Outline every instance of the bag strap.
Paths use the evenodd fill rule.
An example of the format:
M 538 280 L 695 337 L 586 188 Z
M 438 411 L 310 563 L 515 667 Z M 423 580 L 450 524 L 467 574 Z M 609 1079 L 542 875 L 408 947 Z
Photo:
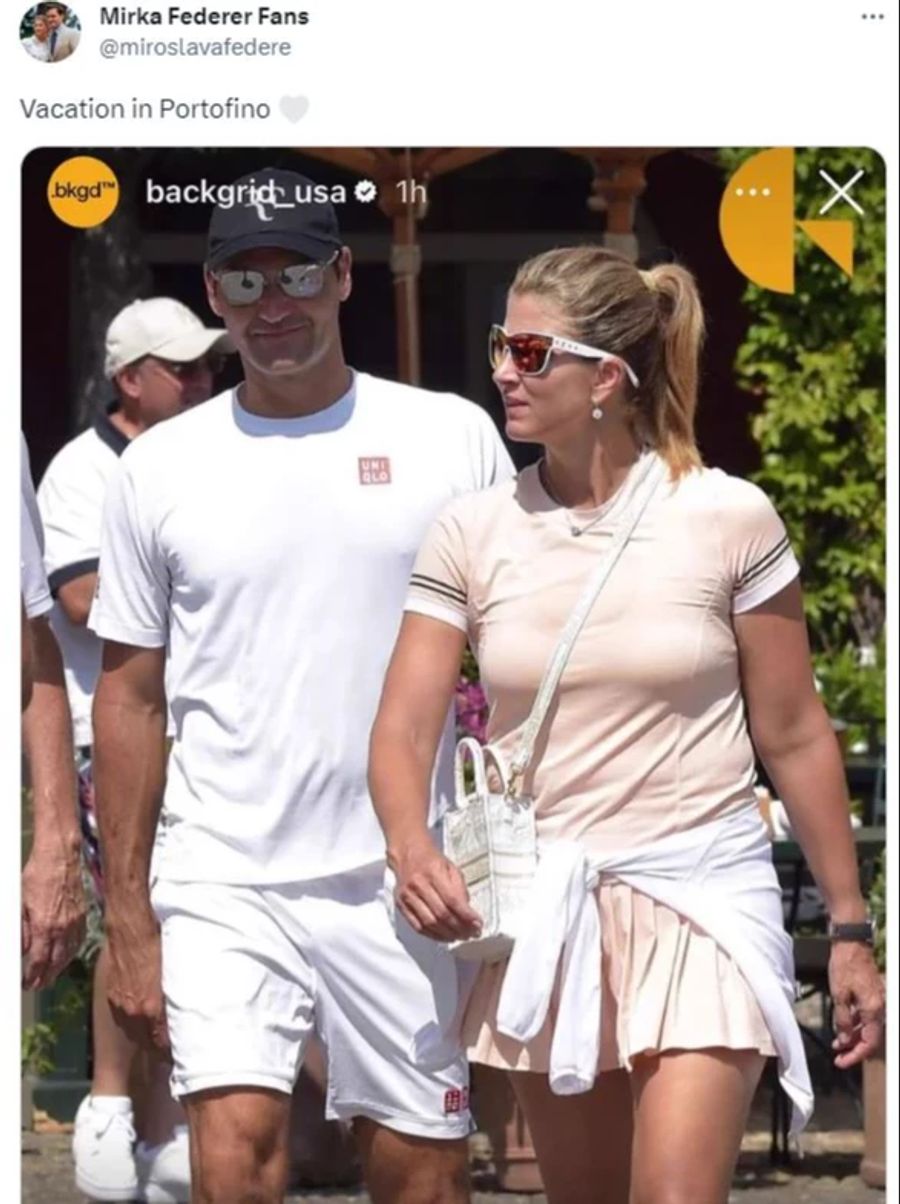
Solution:
M 546 669 L 531 711 L 523 728 L 510 764 L 510 774 L 506 789 L 507 797 L 512 797 L 529 766 L 538 734 L 577 637 L 589 613 L 664 475 L 664 463 L 656 453 L 646 453 L 646 462 L 637 469 L 639 474 L 631 491 L 630 502 L 621 518 L 606 552 L 566 623 L 555 651 Z

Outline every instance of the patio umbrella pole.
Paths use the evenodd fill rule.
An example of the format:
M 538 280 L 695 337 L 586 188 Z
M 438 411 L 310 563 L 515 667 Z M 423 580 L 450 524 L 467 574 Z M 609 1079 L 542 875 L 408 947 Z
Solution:
M 403 171 L 382 179 L 379 191 L 381 209 L 392 221 L 391 267 L 394 284 L 397 333 L 398 376 L 402 382 L 417 385 L 421 379 L 421 360 L 418 280 L 421 267 L 421 249 L 417 240 L 417 224 L 427 209 L 427 200 L 423 182 L 415 180 L 412 153 L 406 150 Z
M 391 266 L 394 278 L 395 302 L 397 327 L 398 375 L 402 382 L 415 385 L 420 384 L 421 374 L 420 330 L 418 307 L 418 277 L 421 266 L 421 248 L 417 245 L 414 224 L 401 214 L 394 218 L 394 230 L 391 254 Z

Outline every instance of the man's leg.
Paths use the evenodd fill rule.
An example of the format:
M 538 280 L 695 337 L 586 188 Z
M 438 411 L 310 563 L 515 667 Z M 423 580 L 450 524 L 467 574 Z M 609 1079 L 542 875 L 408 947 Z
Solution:
M 174 1063 L 173 1082 L 188 1116 L 193 1204 L 281 1204 L 289 1172 L 289 1122 L 291 1098 L 304 1046 L 312 1030 L 314 974 L 290 935 L 292 918 L 269 889 L 215 884 L 156 881 L 152 900 L 162 931 L 163 988 Z
M 170 1082 L 172 1068 L 171 1061 L 154 1051 L 141 1050 L 139 1057 L 139 1074 L 133 1076 L 133 1094 L 135 1103 L 136 1129 L 139 1139 L 150 1147 L 157 1147 L 171 1141 L 177 1127 L 186 1125 L 185 1108 L 171 1095 Z
M 379 891 L 383 871 L 368 869 L 345 875 L 311 889 L 304 901 L 304 926 L 309 934 L 310 959 L 317 973 L 316 1019 L 329 1053 L 328 1116 L 352 1120 L 373 1204 L 468 1204 L 467 1138 L 470 1127 L 467 1066 L 461 1048 L 449 1041 L 438 1069 L 426 1069 L 415 1056 L 423 1032 L 441 1030 L 451 1021 L 456 993 L 456 966 L 446 949 L 402 927 L 402 939 L 397 935 Z
M 368 1118 L 360 1117 L 353 1124 L 363 1163 L 365 1179 L 373 1204 L 469 1204 L 468 1150 L 465 1139 L 447 1141 L 415 1137 L 394 1131 Z
M 92 1000 L 92 1047 L 93 1062 L 92 1093 L 94 1097 L 130 1097 L 131 1077 L 138 1046 L 116 1021 L 108 1000 L 108 982 L 109 964 L 108 949 L 104 939 L 94 964 Z M 84 862 L 89 872 L 89 900 L 91 911 L 102 925 L 103 905 L 103 878 L 96 818 L 90 748 L 79 748 L 76 752 L 75 763 L 78 786 L 79 822 L 82 834 Z
M 129 1199 L 137 1188 L 137 1175 L 134 1155 L 135 1130 L 131 1093 L 131 1075 L 137 1047 L 115 1021 L 107 999 L 108 953 L 104 943 L 95 963 L 92 1004 L 93 1076 L 90 1094 L 82 1100 L 76 1113 L 73 1140 L 76 1187 L 91 1199 Z
M 124 1029 L 117 1024 L 110 1008 L 107 992 L 108 974 L 108 950 L 105 941 L 96 960 L 93 977 L 92 1015 L 93 1037 L 93 1070 L 92 1093 L 95 1097 L 102 1096 L 125 1097 L 130 1095 L 132 1065 L 138 1048 Z
M 192 1204 L 282 1204 L 287 1186 L 289 1163 L 289 1130 L 290 1096 L 277 1091 L 236 1087 L 199 1092 L 185 1098 L 190 1134 L 192 1189 Z
M 107 992 L 108 960 L 107 946 L 104 942 L 95 964 L 92 1005 L 93 1068 L 92 1097 L 132 1097 L 137 1137 L 152 1146 L 161 1145 L 170 1140 L 177 1125 L 185 1123 L 184 1109 L 172 1096 L 169 1087 L 171 1063 L 157 1054 L 148 1052 L 134 1043 L 129 1035 L 116 1021 L 109 1004 Z
M 73 1142 L 76 1186 L 91 1199 L 128 1198 L 136 1193 L 138 1180 L 135 1158 L 136 1119 L 133 1090 L 136 1080 L 135 1071 L 139 1063 L 138 1046 L 116 1021 L 108 1001 L 109 958 L 105 940 L 101 945 L 94 965 L 92 1000 L 92 1081 L 90 1094 L 81 1102 L 76 1115 Z M 85 864 L 90 874 L 89 903 L 98 923 L 102 925 L 103 879 L 95 812 L 90 750 L 82 747 L 76 751 L 79 815 Z

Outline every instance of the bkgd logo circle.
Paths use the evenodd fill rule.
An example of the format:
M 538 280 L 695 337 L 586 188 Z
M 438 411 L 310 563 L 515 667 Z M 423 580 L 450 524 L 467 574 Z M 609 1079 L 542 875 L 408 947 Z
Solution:
M 55 215 L 66 224 L 83 229 L 94 227 L 108 219 L 117 207 L 120 195 L 119 183 L 114 172 L 101 160 L 88 156 L 77 156 L 67 160 L 56 168 L 49 180 L 47 193 L 50 206 Z

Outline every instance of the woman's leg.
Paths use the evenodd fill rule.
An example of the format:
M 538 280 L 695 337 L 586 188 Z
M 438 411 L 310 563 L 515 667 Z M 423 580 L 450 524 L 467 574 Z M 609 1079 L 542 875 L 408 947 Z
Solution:
M 528 1124 L 544 1182 L 548 1204 L 629 1204 L 630 1162 L 633 1128 L 633 1099 L 628 1074 L 621 1069 L 600 1074 L 592 1091 L 577 1095 L 559 1096 L 552 1093 L 546 1074 L 511 1072 L 510 1078 Z
M 635 1101 L 635 1131 L 633 1147 L 631 1204 L 726 1204 L 751 1102 L 766 1059 L 754 1050 L 713 1049 L 674 1051 L 634 1059 L 632 1082 Z M 599 1129 L 595 1140 L 602 1140 Z

